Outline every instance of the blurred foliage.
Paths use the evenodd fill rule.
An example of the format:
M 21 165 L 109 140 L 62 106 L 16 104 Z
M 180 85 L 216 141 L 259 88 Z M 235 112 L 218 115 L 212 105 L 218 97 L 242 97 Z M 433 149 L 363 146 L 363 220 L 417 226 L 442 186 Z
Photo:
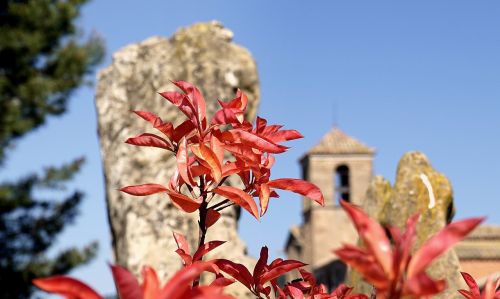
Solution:
M 47 117 L 61 115 L 66 111 L 68 100 L 77 87 L 87 83 L 86 75 L 91 74 L 104 55 L 103 41 L 95 34 L 83 41 L 75 23 L 82 7 L 89 0 L 1 0 L 0 5 L 0 164 L 4 163 L 8 153 L 19 138 L 44 124 Z M 41 174 L 31 174 L 19 180 L 0 183 L 0 274 L 1 298 L 29 298 L 34 290 L 31 284 L 32 278 L 66 273 L 75 267 L 88 262 L 97 253 L 97 244 L 93 243 L 81 249 L 73 248 L 49 255 L 48 251 L 67 224 L 73 223 L 83 196 L 80 191 L 69 192 L 66 188 L 68 183 L 83 165 L 85 159 L 78 159 L 61 167 L 49 167 Z M 36 198 L 42 194 L 49 198 L 45 199 Z M 63 198 L 59 200 L 54 199 L 62 194 Z

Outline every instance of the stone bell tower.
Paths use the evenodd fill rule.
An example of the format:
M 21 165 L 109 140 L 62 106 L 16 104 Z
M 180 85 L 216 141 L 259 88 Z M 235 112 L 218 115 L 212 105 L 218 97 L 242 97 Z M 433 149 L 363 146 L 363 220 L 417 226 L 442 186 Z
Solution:
M 286 247 L 288 258 L 301 260 L 309 265 L 309 270 L 313 272 L 319 281 L 331 289 L 345 280 L 346 266 L 331 252 L 345 243 L 355 244 L 357 240 L 357 234 L 347 215 L 339 205 L 340 198 L 361 206 L 372 177 L 374 149 L 349 136 L 335 126 L 331 131 L 326 134 L 319 143 L 307 152 L 300 160 L 303 179 L 315 184 L 321 189 L 325 198 L 325 207 L 321 207 L 306 199 L 303 202 L 303 223 L 300 227 L 296 226 L 291 228 Z

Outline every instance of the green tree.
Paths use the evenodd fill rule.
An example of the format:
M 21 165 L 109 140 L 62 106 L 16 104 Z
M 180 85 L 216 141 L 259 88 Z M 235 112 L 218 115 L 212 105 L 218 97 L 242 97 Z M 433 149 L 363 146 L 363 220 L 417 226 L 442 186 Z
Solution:
M 81 7 L 89 0 L 2 0 L 0 4 L 0 164 L 2 164 L 18 139 L 44 124 L 47 117 L 61 115 L 66 111 L 68 100 L 76 88 L 87 83 L 87 76 L 103 58 L 104 48 L 102 40 L 95 35 L 84 41 L 75 23 L 80 13 Z M 46 168 L 42 174 L 31 174 L 17 181 L 0 183 L 0 282 L 2 298 L 29 298 L 34 290 L 30 281 L 36 277 L 67 273 L 76 266 L 86 263 L 96 254 L 97 244 L 93 243 L 82 249 L 71 248 L 51 257 L 46 253 L 59 233 L 76 217 L 82 198 L 82 192 L 64 190 L 66 184 L 78 171 L 85 160 L 78 159 L 61 167 Z M 50 198 L 46 199 L 37 198 L 41 194 Z M 53 198 L 63 196 L 58 200 Z

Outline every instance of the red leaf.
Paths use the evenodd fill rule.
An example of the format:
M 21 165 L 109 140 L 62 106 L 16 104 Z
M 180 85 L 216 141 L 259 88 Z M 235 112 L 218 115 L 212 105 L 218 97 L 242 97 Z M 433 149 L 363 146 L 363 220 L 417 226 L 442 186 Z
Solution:
M 193 260 L 196 261 L 201 260 L 203 257 L 205 255 L 216 248 L 225 243 L 227 241 L 211 241 L 207 243 L 206 243 L 199 247 L 195 254 L 193 256 Z
M 389 282 L 388 278 L 380 264 L 376 262 L 375 257 L 369 253 L 357 247 L 350 245 L 344 245 L 343 247 L 334 251 L 337 256 L 345 263 L 352 267 L 356 271 L 360 273 L 364 278 L 365 280 L 369 282 L 373 285 L 379 290 L 385 290 L 389 286 Z
M 207 210 L 207 214 L 205 224 L 207 228 L 210 227 L 217 222 L 217 221 L 221 216 L 221 214 L 219 212 L 212 209 Z
M 260 216 L 262 217 L 266 212 L 268 208 L 269 199 L 270 195 L 270 189 L 268 185 L 269 184 L 264 183 L 260 185 L 259 198 L 259 199 L 261 210 Z
M 195 200 L 181 193 L 176 192 L 172 190 L 167 190 L 167 193 L 174 204 L 175 205 L 182 210 L 188 213 L 192 213 L 198 209 L 201 203 L 201 201 L 197 200 Z
M 214 268 L 214 262 L 200 262 L 193 263 L 193 264 L 180 270 L 169 280 L 165 286 L 160 292 L 160 294 L 157 299 L 184 299 L 183 295 L 189 290 L 194 279 L 195 279 L 203 272 Z
M 268 256 L 268 248 L 265 246 L 264 245 L 261 249 L 259 259 L 254 267 L 253 276 L 254 281 L 258 281 L 259 278 L 264 271 L 266 266 L 267 266 Z
M 184 266 L 188 266 L 192 265 L 193 261 L 192 257 L 187 253 L 183 250 L 182 249 L 178 249 L 174 251 L 181 257 Z
M 210 142 L 210 147 L 212 151 L 216 156 L 219 162 L 220 161 L 222 165 L 222 163 L 224 159 L 224 145 L 218 138 L 213 135 L 211 135 Z
M 64 296 L 68 299 L 104 299 L 100 295 L 91 288 L 85 284 L 75 279 L 69 277 L 63 276 L 51 276 L 53 277 L 35 279 L 32 281 L 34 285 L 43 290 L 47 292 L 52 293 L 58 294 Z
M 419 217 L 419 213 L 411 217 L 407 220 L 406 229 L 404 234 L 401 239 L 401 244 L 399 247 L 401 251 L 401 255 L 400 259 L 399 264 L 398 274 L 404 272 L 408 264 L 409 258 L 410 260 L 411 254 L 412 246 L 416 238 L 416 227 Z M 394 233 L 393 233 L 392 235 L 395 240 Z
M 227 163 L 222 166 L 222 177 L 226 177 L 243 171 L 248 170 L 248 167 L 245 167 L 243 163 L 232 162 L 228 161 Z
M 261 276 L 259 282 L 261 285 L 286 273 L 298 268 L 306 266 L 307 265 L 299 261 L 291 260 L 284 260 L 273 267 L 268 271 Z
M 187 144 L 186 138 L 183 137 L 180 141 L 178 145 L 177 158 L 176 156 L 177 164 L 177 168 L 179 172 L 179 174 L 184 181 L 189 183 L 192 186 L 196 186 L 196 184 L 193 179 L 190 173 L 189 174 L 188 163 L 189 159 L 188 155 Z
M 226 273 L 240 282 L 244 285 L 250 290 L 252 290 L 252 284 L 253 280 L 252 276 L 248 270 L 244 265 L 237 263 L 224 259 L 219 259 L 215 261 L 220 270 Z
M 173 83 L 178 87 L 184 92 L 185 92 L 189 99 L 190 99 L 193 106 L 196 112 L 196 116 L 201 129 L 204 129 L 204 121 L 206 117 L 206 106 L 205 101 L 200 91 L 196 87 L 191 84 L 184 81 L 174 81 Z
M 438 233 L 425 242 L 422 246 L 413 256 L 409 263 L 407 272 L 409 278 L 422 273 L 425 269 L 432 261 L 445 252 L 462 239 L 484 220 L 484 218 L 473 218 L 451 223 L 438 232 Z
M 296 299 L 303 299 L 305 298 L 303 292 L 299 289 L 295 287 L 288 285 L 286 286 L 285 287 L 285 292 L 291 297 L 289 298 Z
M 251 166 L 254 166 L 258 168 L 259 163 L 260 165 L 261 160 L 261 156 L 260 154 L 256 154 L 252 148 L 248 146 L 246 146 L 242 144 L 226 144 L 224 147 L 227 151 L 231 152 L 234 156 L 244 161 Z
M 462 289 L 458 290 L 458 292 L 466 298 L 469 299 L 481 299 L 481 296 L 477 297 L 473 295 L 472 294 L 472 293 L 466 290 Z
M 264 152 L 273 153 L 282 153 L 286 151 L 287 147 L 276 144 L 259 136 L 249 132 L 237 129 L 233 129 L 222 133 L 223 136 L 225 136 L 224 140 L 231 140 L 235 142 L 240 142 L 246 145 L 260 150 Z
M 143 184 L 141 185 L 129 186 L 121 188 L 120 191 L 131 195 L 138 196 L 144 196 L 158 193 L 163 192 L 167 192 L 168 190 L 167 188 L 161 185 L 157 184 Z
M 222 173 L 222 169 L 221 164 L 215 153 L 209 148 L 202 143 L 198 144 L 193 144 L 191 147 L 193 154 L 199 158 L 199 162 L 204 164 L 210 168 L 212 176 L 217 184 L 221 179 Z
M 212 118 L 211 123 L 212 125 L 237 124 L 241 122 L 238 118 L 237 113 L 239 112 L 238 109 L 230 108 L 222 108 L 216 112 Z
M 157 129 L 167 136 L 170 140 L 172 140 L 173 132 L 173 127 L 172 123 L 168 122 L 163 122 L 160 117 L 153 113 L 145 111 L 131 111 L 133 112 L 153 125 L 153 127 Z
M 115 266 L 111 265 L 111 268 L 113 276 L 119 295 L 120 299 L 134 299 L 143 298 L 142 290 L 137 280 L 134 275 L 132 275 L 129 271 L 124 268 L 119 266 Z
M 435 280 L 431 279 L 428 275 L 423 272 L 421 272 L 406 280 L 403 292 L 406 295 L 412 295 L 416 297 L 424 297 L 436 294 L 442 292 L 445 288 L 446 284 L 445 280 Z
M 190 139 L 188 138 L 187 138 L 193 131 L 195 127 L 191 121 L 190 120 L 186 120 L 175 128 L 173 132 L 172 140 L 177 143 L 179 142 L 179 141 L 182 137 L 186 137 L 186 139 Z
M 257 115 L 255 131 L 259 134 L 262 133 L 265 128 L 267 124 L 267 120 L 258 116 Z
M 300 194 L 311 199 L 315 201 L 324 207 L 324 199 L 320 189 L 315 185 L 303 180 L 297 179 L 285 178 L 281 178 L 283 179 L 278 179 L 267 182 L 269 187 L 274 188 L 285 190 Z
M 177 247 L 185 252 L 185 253 L 190 254 L 189 244 L 186 239 L 185 236 L 179 233 L 175 232 L 173 232 L 173 236 L 176 243 Z
M 461 272 L 461 274 L 463 278 L 468 286 L 470 290 L 472 295 L 478 297 L 479 299 L 480 295 L 480 291 L 478 286 L 476 282 L 473 277 L 469 274 L 465 272 Z
M 233 297 L 228 295 L 224 295 L 222 292 L 222 287 L 215 285 L 210 285 L 208 286 L 200 286 L 193 288 L 183 295 L 183 298 L 190 299 L 236 299 Z
M 143 299 L 156 299 L 159 293 L 160 289 L 160 283 L 157 275 L 153 268 L 147 266 L 143 266 L 142 272 L 143 282 L 141 286 L 143 294 Z
M 277 132 L 271 133 L 267 135 L 264 135 L 267 139 L 275 143 L 302 138 L 305 137 L 297 131 L 295 130 L 283 130 Z
M 352 290 L 353 289 L 349 287 L 342 283 L 342 284 L 339 285 L 331 294 L 339 298 L 344 298 L 344 296 L 348 295 Z
M 249 194 L 238 188 L 233 187 L 229 186 L 221 186 L 213 190 L 213 192 L 222 196 L 226 198 L 245 209 L 250 213 L 257 219 L 259 219 L 259 214 L 258 209 L 253 198 Z
M 386 235 L 385 230 L 381 227 L 379 223 L 368 217 L 361 209 L 342 200 L 340 203 L 355 225 L 360 237 L 364 242 L 369 250 L 375 257 L 377 261 L 382 267 L 385 273 L 391 277 L 394 275 L 393 270 L 392 259 L 393 255 L 390 243 Z
M 172 147 L 169 142 L 162 138 L 156 135 L 147 133 L 145 133 L 138 136 L 127 139 L 125 143 L 126 143 L 138 146 L 145 146 L 161 148 L 169 150 L 173 150 Z
M 159 94 L 173 104 L 179 108 L 187 117 L 192 124 L 197 128 L 199 124 L 197 113 L 193 104 L 186 95 L 182 94 L 178 92 L 160 92 Z
M 209 168 L 205 167 L 206 166 L 199 164 L 201 165 L 194 165 L 190 166 L 190 168 L 191 174 L 193 178 L 196 177 L 204 175 L 210 175 L 211 172 Z
M 236 280 L 232 279 L 221 276 L 221 277 L 216 278 L 215 280 L 211 282 L 210 286 L 214 286 L 225 287 L 230 285 L 234 283 L 235 281 Z
M 221 102 L 221 106 L 225 108 L 235 108 L 241 111 L 245 111 L 247 107 L 248 99 L 245 93 L 243 93 L 239 88 L 236 93 L 236 95 L 234 99 L 227 103 Z

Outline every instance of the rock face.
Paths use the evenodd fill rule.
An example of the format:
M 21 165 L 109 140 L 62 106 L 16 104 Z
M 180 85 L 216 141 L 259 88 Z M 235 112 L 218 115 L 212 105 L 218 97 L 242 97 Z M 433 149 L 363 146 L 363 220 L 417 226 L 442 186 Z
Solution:
M 395 184 L 392 188 L 390 183 L 382 177 L 378 176 L 373 179 L 367 192 L 367 196 L 363 204 L 363 208 L 369 215 L 385 225 L 394 225 L 400 228 L 404 228 L 407 219 L 419 211 L 421 215 L 417 228 L 417 237 L 416 248 L 420 247 L 424 242 L 447 224 L 453 216 L 453 194 L 451 185 L 446 176 L 434 170 L 426 156 L 418 152 L 411 152 L 404 155 L 401 159 L 398 166 Z M 432 298 L 461 298 L 456 291 L 461 287 L 461 280 L 459 272 L 459 261 L 456 254 L 453 250 L 445 254 L 431 265 L 428 272 L 434 278 L 446 278 L 448 287 L 444 293 Z M 367 293 L 371 293 L 371 286 L 359 282 L 360 278 L 355 273 L 351 273 L 350 278 L 352 284 L 356 286 L 357 290 Z
M 175 169 L 175 160 L 170 153 L 160 149 L 135 147 L 123 143 L 128 138 L 147 131 L 154 131 L 147 123 L 128 111 L 133 110 L 144 110 L 157 113 L 164 120 L 177 124 L 184 119 L 175 107 L 161 98 L 156 92 L 176 90 L 169 80 L 184 80 L 199 87 L 207 102 L 207 114 L 212 115 L 218 106 L 217 99 L 226 100 L 232 99 L 238 87 L 248 95 L 249 103 L 247 119 L 251 120 L 255 118 L 259 100 L 259 85 L 255 61 L 247 50 L 231 42 L 233 33 L 216 22 L 195 24 L 191 27 L 180 29 L 172 38 L 152 37 L 138 44 L 129 45 L 113 55 L 113 64 L 99 73 L 96 97 L 101 151 L 105 174 L 108 210 L 113 238 L 113 245 L 116 262 L 138 274 L 143 264 L 152 265 L 164 279 L 181 267 L 180 259 L 174 252 L 177 248 L 172 237 L 172 230 L 186 234 L 194 249 L 198 234 L 197 215 L 182 213 L 173 206 L 165 195 L 142 197 L 132 197 L 117 191 L 120 187 L 145 183 L 166 183 Z M 252 262 L 246 255 L 246 247 L 237 234 L 238 210 L 234 209 L 227 212 L 208 236 L 207 240 L 219 239 L 229 241 L 223 246 L 224 256 L 238 262 L 247 263 Z

